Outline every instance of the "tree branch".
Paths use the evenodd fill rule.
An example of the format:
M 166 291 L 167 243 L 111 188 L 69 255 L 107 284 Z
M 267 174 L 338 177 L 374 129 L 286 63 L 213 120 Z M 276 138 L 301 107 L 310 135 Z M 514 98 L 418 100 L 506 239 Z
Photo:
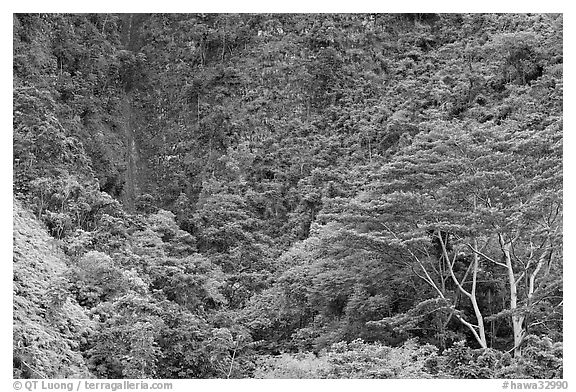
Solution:
M 503 263 L 497 261 L 486 255 L 482 252 L 476 249 L 469 244 L 466 244 L 473 252 L 483 257 L 489 261 L 502 267 L 507 268 L 507 266 Z
M 451 262 L 450 264 L 450 259 L 447 252 L 446 245 L 444 242 L 440 231 L 438 229 L 437 233 L 437 237 L 438 237 L 442 247 L 443 254 L 448 265 L 450 274 L 453 280 L 461 292 L 465 295 L 470 298 L 472 298 L 472 294 L 465 290 L 459 281 L 456 277 L 454 273 L 453 266 L 455 262 L 456 255 L 456 251 L 454 257 L 452 264 Z

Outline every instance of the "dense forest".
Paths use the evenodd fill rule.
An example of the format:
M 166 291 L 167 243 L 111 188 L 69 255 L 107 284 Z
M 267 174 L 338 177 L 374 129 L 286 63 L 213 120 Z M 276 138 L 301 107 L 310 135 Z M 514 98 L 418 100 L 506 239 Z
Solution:
M 548 14 L 14 14 L 13 19 L 13 307 L 13 375 L 22 378 L 562 378 L 563 305 L 562 256 L 562 130 L 563 78 L 562 15 Z

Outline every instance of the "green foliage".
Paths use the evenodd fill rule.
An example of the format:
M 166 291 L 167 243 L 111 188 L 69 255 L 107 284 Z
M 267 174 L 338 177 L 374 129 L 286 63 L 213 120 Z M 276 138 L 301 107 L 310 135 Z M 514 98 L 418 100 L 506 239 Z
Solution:
M 149 194 L 141 194 L 135 201 L 135 206 L 137 211 L 140 212 L 147 214 L 153 213 L 157 212 L 157 208 L 155 205 L 153 196 Z
M 317 356 L 311 353 L 289 354 L 285 353 L 277 356 L 264 356 L 260 358 L 254 377 L 259 378 L 457 378 L 461 379 L 512 378 L 562 378 L 562 349 L 560 344 L 553 344 L 546 338 L 542 339 L 532 336 L 525 341 L 528 347 L 526 355 L 520 358 L 512 358 L 509 354 L 490 349 L 486 350 L 472 349 L 466 346 L 464 341 L 456 342 L 451 348 L 440 354 L 435 346 L 417 344 L 415 340 L 409 340 L 399 347 L 390 347 L 375 343 L 366 343 L 361 340 L 356 340 L 349 343 L 341 342 L 333 344 L 329 350 Z
M 218 267 L 213 265 L 210 261 L 199 255 L 194 255 L 183 259 L 168 259 L 161 265 L 152 267 L 149 272 L 154 288 L 161 289 L 168 299 L 177 303 L 182 306 L 191 310 L 195 310 L 199 308 L 218 308 L 228 303 L 222 292 L 225 285 L 225 275 Z
M 504 354 L 495 350 L 475 350 L 467 347 L 464 341 L 454 343 L 454 345 L 443 353 L 444 361 L 444 366 L 442 370 L 447 376 L 457 378 L 498 378 L 500 370 L 511 362 L 511 358 L 509 354 Z
M 162 311 L 158 304 L 143 296 L 130 292 L 111 302 L 103 302 L 91 311 L 94 318 L 100 322 L 98 332 L 89 344 L 89 348 L 86 353 L 88 363 L 92 371 L 102 378 L 150 378 L 155 376 L 157 369 L 157 363 L 160 353 L 156 341 L 163 327 L 163 321 L 159 315 Z
M 14 14 L 13 19 L 13 149 L 14 193 L 18 200 L 14 230 L 14 374 L 19 377 L 194 378 L 261 378 L 562 377 L 562 131 L 563 83 L 562 14 L 298 14 Z M 517 308 L 511 310 L 510 289 L 502 262 L 501 238 L 513 243 L 512 272 L 518 282 Z M 484 316 L 488 350 L 473 350 L 474 334 L 460 320 L 473 320 L 478 309 Z M 476 307 L 447 273 L 448 262 L 465 290 L 471 291 L 475 240 L 480 245 L 475 290 Z M 512 317 L 522 317 L 525 340 L 514 359 L 503 353 L 513 347 Z M 538 271 L 535 290 L 530 291 L 530 275 Z
M 522 357 L 514 359 L 510 365 L 500 370 L 497 377 L 504 378 L 553 379 L 563 379 L 563 349 L 562 342 L 552 342 L 547 336 L 541 337 L 530 335 L 524 339 L 524 351 Z
M 444 360 L 442 372 L 448 377 L 463 378 L 500 378 L 537 379 L 557 379 L 562 378 L 563 366 L 562 342 L 553 343 L 549 338 L 530 335 L 525 338 L 523 355 L 518 358 L 512 358 L 509 354 L 494 350 L 475 350 L 468 348 L 462 340 L 443 353 Z
M 94 230 L 101 217 L 105 214 L 115 215 L 119 213 L 120 207 L 119 203 L 107 194 L 99 191 L 96 184 L 91 181 L 81 182 L 77 177 L 66 172 L 62 172 L 56 177 L 40 177 L 30 182 L 31 207 L 37 211 L 37 216 L 43 219 L 54 237 L 61 239 L 69 235 L 74 229 L 85 230 Z
M 306 353 L 292 354 L 284 353 L 278 356 L 261 356 L 257 364 L 257 369 L 254 374 L 254 378 L 261 379 L 318 379 L 328 370 L 328 363 L 326 357 L 317 357 L 311 353 Z
M 70 270 L 70 281 L 73 282 L 70 292 L 74 294 L 79 304 L 87 308 L 91 308 L 102 302 L 110 301 L 114 298 L 130 291 L 141 292 L 145 292 L 147 288 L 145 284 L 133 271 L 120 269 L 109 256 L 103 253 L 95 251 L 90 251 L 83 256 Z
M 15 200 L 13 217 L 14 221 L 13 306 L 14 317 L 13 322 L 13 344 L 14 378 L 47 378 L 88 377 L 90 373 L 82 357 L 82 345 L 93 332 L 93 324 L 67 290 L 66 267 L 63 256 L 58 250 L 57 246 L 37 221 L 22 207 L 21 203 Z
M 341 342 L 333 344 L 328 351 L 317 356 L 311 353 L 287 354 L 282 354 L 278 356 L 263 356 L 257 365 L 256 378 L 343 378 L 347 379 L 356 378 L 433 378 L 438 372 L 438 364 L 441 359 L 437 353 L 437 349 L 430 345 L 419 346 L 415 341 L 407 341 L 403 346 L 395 348 L 386 346 L 376 343 L 370 344 L 358 339 L 349 343 Z
M 14 193 L 27 193 L 30 189 L 28 184 L 34 181 L 39 182 L 41 177 L 58 174 L 58 170 L 69 169 L 79 173 L 84 173 L 90 164 L 86 156 L 81 143 L 77 138 L 68 134 L 56 115 L 56 103 L 53 98 L 50 91 L 34 87 L 16 86 L 14 90 L 14 122 L 13 126 L 14 166 Z
M 341 342 L 333 345 L 327 355 L 327 359 L 330 366 L 329 370 L 324 376 L 328 378 L 431 378 L 437 356 L 437 348 L 430 345 L 419 346 L 413 341 L 408 341 L 401 347 L 393 348 L 377 344 L 368 344 L 359 339 L 349 343 Z

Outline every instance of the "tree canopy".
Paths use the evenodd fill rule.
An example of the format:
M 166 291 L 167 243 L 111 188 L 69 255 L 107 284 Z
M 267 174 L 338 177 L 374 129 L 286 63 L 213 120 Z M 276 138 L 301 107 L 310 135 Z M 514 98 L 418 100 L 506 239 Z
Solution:
M 21 378 L 91 377 L 117 378 L 562 378 L 563 326 L 563 164 L 563 17 L 555 14 L 13 14 L 14 376 Z

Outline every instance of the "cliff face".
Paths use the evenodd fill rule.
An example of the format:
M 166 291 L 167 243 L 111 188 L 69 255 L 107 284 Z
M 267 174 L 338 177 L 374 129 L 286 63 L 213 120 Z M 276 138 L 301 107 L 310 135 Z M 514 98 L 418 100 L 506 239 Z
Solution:
M 126 170 L 124 173 L 124 185 L 122 195 L 122 202 L 127 210 L 133 211 L 135 200 L 141 192 L 141 177 L 146 173 L 141 164 L 138 143 L 138 129 L 141 125 L 139 120 L 140 114 L 136 108 L 131 91 L 134 87 L 132 84 L 126 86 L 125 91 L 121 99 L 121 115 L 119 123 L 124 142 L 124 159 Z M 145 14 L 125 14 L 122 18 L 120 39 L 123 48 L 133 56 L 137 54 L 143 44 L 140 32 L 141 26 L 148 16 Z
M 121 124 L 123 129 L 124 143 L 124 159 L 126 170 L 124 173 L 124 185 L 122 195 L 122 202 L 126 209 L 130 211 L 134 211 L 134 202 L 139 193 L 138 178 L 139 169 L 138 167 L 139 157 L 133 118 L 133 110 L 131 98 L 127 93 L 122 99 L 123 114 Z
M 67 267 L 65 258 L 54 239 L 50 237 L 44 227 L 15 199 L 13 213 L 13 319 L 14 378 L 50 378 L 87 377 L 89 373 L 78 350 L 79 344 L 90 332 L 90 321 L 76 301 L 62 294 L 67 283 L 66 278 Z

